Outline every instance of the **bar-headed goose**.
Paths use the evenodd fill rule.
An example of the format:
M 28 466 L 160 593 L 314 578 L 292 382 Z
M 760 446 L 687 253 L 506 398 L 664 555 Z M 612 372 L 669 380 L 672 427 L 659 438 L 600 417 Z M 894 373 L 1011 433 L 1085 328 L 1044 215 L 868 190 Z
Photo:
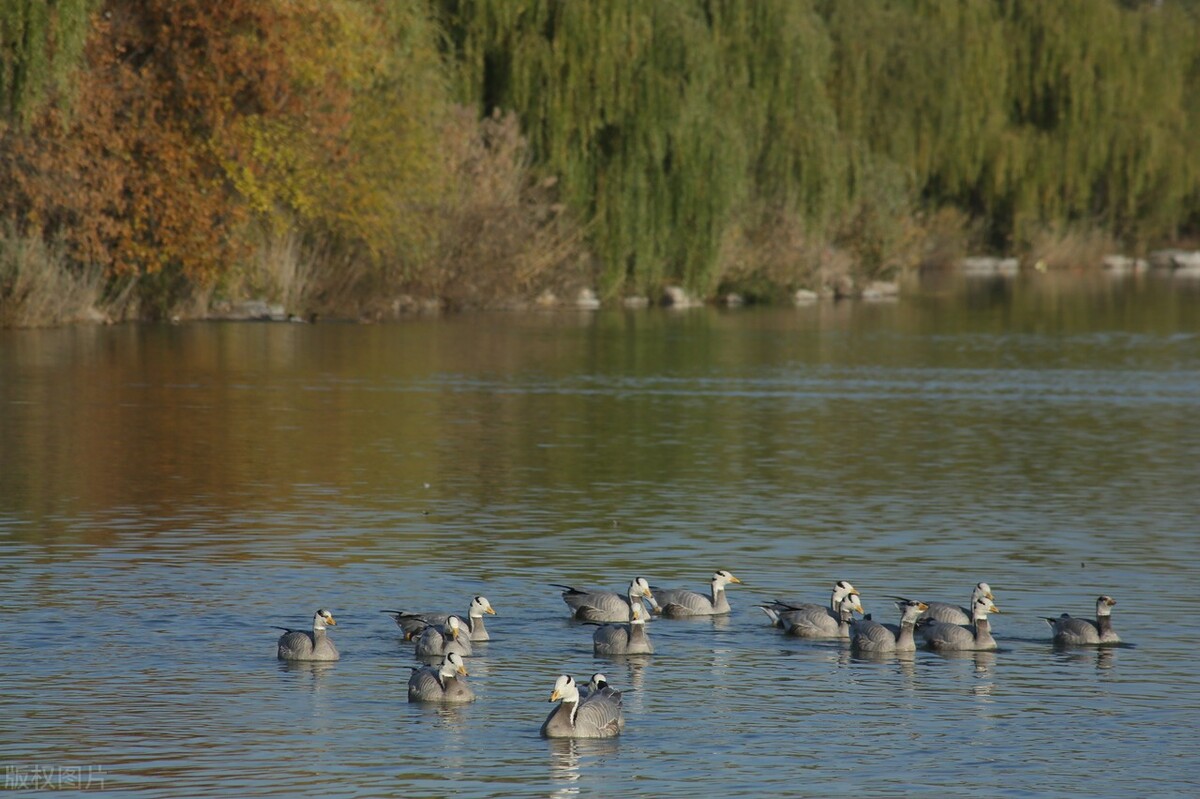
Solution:
M 1096 601 L 1096 621 L 1073 617 L 1064 613 L 1059 618 L 1047 617 L 1046 620 L 1054 630 L 1054 644 L 1067 646 L 1078 645 L 1115 644 L 1121 640 L 1111 625 L 1111 609 L 1117 602 L 1108 595 L 1100 595 Z
M 472 689 L 463 679 L 458 678 L 469 675 L 461 656 L 456 652 L 449 652 L 438 666 L 413 667 L 413 672 L 408 683 L 408 702 L 425 702 L 464 703 L 474 701 L 475 695 Z
M 574 679 L 567 675 L 561 675 L 557 679 L 549 702 L 561 702 L 549 715 L 539 731 L 544 738 L 607 738 L 617 736 L 624 725 L 620 695 L 597 692 L 582 701 Z
M 628 624 L 606 624 L 598 628 L 593 635 L 594 655 L 652 654 L 654 649 L 646 633 L 647 612 L 640 601 L 635 601 L 631 606 L 633 617 Z
M 403 631 L 406 640 L 410 640 L 419 635 L 430 625 L 444 626 L 451 614 L 447 613 L 428 614 L 403 611 L 386 610 L 381 612 L 391 615 L 399 628 Z M 491 638 L 484 624 L 484 614 L 495 615 L 496 611 L 485 596 L 474 596 L 469 606 L 467 617 L 468 638 L 472 641 L 486 641 Z
M 462 630 L 463 626 L 458 616 L 450 614 L 445 625 L 428 625 L 423 632 L 417 635 L 415 653 L 418 658 L 425 658 L 441 656 L 454 651 L 461 656 L 470 656 L 473 650 L 470 640 Z
M 337 626 L 331 612 L 324 609 L 319 609 L 314 613 L 311 632 L 281 627 L 276 627 L 285 631 L 278 639 L 277 655 L 280 660 L 303 661 L 335 661 L 340 658 L 340 654 L 326 632 L 327 626 Z
M 580 691 L 582 698 L 587 698 L 602 692 L 619 697 L 621 696 L 621 692 L 613 687 L 608 683 L 606 675 L 598 672 L 593 674 L 588 682 Z
M 979 582 L 973 588 L 970 600 L 966 607 L 944 602 L 929 602 L 929 608 L 922 616 L 922 620 L 940 621 L 960 625 L 972 624 L 971 615 L 978 599 L 982 597 L 994 601 L 994 597 L 990 587 L 987 582 Z
M 869 619 L 859 619 L 851 622 L 851 647 L 864 652 L 906 652 L 915 650 L 914 628 L 918 618 L 928 605 L 922 602 L 904 599 L 898 599 L 895 604 L 901 613 L 900 625 L 882 624 Z
M 769 605 L 760 605 L 776 626 L 781 627 L 787 634 L 801 637 L 819 639 L 850 638 L 850 624 L 853 618 L 853 613 L 864 613 L 859 594 L 852 590 L 833 603 L 833 610 L 819 605 L 808 603 L 797 606 L 793 606 L 777 601 Z
M 999 609 L 988 597 L 980 595 L 974 602 L 972 608 L 972 623 L 962 625 L 940 621 L 922 622 L 919 626 L 919 634 L 926 646 L 932 649 L 946 651 L 973 651 L 993 650 L 997 648 L 997 644 L 990 631 L 988 613 L 1000 613 Z
M 602 591 L 590 591 L 574 588 L 570 586 L 555 584 L 554 587 L 561 588 L 563 601 L 570 607 L 574 618 L 582 621 L 605 622 L 628 622 L 632 619 L 631 605 L 639 598 L 646 598 L 653 608 L 659 608 L 648 583 L 642 576 L 632 581 L 625 597 L 614 592 Z
M 706 616 L 729 614 L 731 609 L 726 596 L 725 587 L 730 584 L 740 584 L 742 581 L 727 570 L 718 570 L 713 574 L 710 584 L 710 595 L 706 596 L 701 593 L 687 589 L 666 589 L 651 587 L 651 591 L 655 600 L 661 608 L 661 615 L 668 617 Z

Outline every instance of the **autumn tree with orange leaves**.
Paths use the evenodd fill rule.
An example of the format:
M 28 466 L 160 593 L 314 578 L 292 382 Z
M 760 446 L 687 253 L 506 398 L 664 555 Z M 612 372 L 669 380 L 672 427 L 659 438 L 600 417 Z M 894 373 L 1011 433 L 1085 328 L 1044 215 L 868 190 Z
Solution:
M 15 221 L 22 234 L 61 240 L 79 263 L 101 263 L 115 275 L 144 275 L 169 270 L 193 279 L 211 278 L 240 253 L 245 238 L 237 234 L 255 208 L 238 196 L 238 190 L 275 166 L 258 150 L 253 132 L 269 125 L 302 133 L 330 169 L 346 154 L 341 142 L 347 126 L 347 91 L 335 73 L 306 76 L 305 92 L 296 91 L 297 74 L 313 70 L 313 63 L 297 63 L 294 44 L 321 13 L 320 2 L 308 5 L 230 1 L 212 4 L 203 0 L 145 0 L 137 3 L 111 3 L 94 21 L 73 107 L 50 103 L 23 128 L 5 130 L 5 157 L 0 178 L 3 215 Z

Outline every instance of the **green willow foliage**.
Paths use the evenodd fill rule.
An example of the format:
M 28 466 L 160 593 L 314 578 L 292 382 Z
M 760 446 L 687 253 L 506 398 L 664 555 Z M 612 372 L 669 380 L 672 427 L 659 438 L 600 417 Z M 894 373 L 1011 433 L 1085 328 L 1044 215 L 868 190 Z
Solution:
M 1194 6 L 1189 14 L 1170 4 L 1127 12 L 1117 5 L 1079 0 L 1048 4 L 1025 0 L 1005 5 L 1003 20 L 1015 45 L 1010 64 L 1012 126 L 1020 135 L 1007 155 L 1021 171 L 1002 182 L 997 193 L 1015 209 L 1014 227 L 1018 233 L 1027 220 L 1090 219 L 1122 236 L 1162 236 L 1195 212 L 1200 164 L 1200 136 L 1196 132 L 1200 60 L 1200 31 Z
M 602 285 L 611 295 L 630 283 L 637 289 L 653 288 L 669 278 L 702 289 L 710 289 L 721 238 L 728 224 L 755 199 L 794 206 L 819 219 L 842 182 L 831 175 L 841 161 L 832 135 L 837 127 L 824 90 L 823 74 L 829 46 L 820 21 L 806 4 L 793 2 L 642 2 L 631 0 L 599 3 L 468 1 L 443 4 L 443 18 L 460 64 L 459 83 L 462 96 L 483 108 L 515 108 L 523 117 L 531 143 L 546 168 L 563 178 L 567 198 L 593 224 L 593 245 L 604 266 Z
M 242 245 L 255 234 L 236 221 L 249 212 L 269 238 L 295 235 L 330 255 L 326 272 L 367 261 L 382 275 L 377 285 L 445 286 L 460 272 L 498 270 L 486 241 L 458 248 L 460 231 L 482 232 L 522 211 L 533 229 L 550 230 L 549 216 L 584 222 L 604 294 L 650 293 L 675 282 L 707 296 L 738 281 L 792 289 L 854 266 L 860 278 L 888 273 L 918 258 L 925 220 L 968 220 L 995 250 L 1021 251 L 1043 234 L 1106 233 L 1136 247 L 1200 231 L 1200 0 L 335 0 L 244 0 L 234 18 L 279 20 L 254 36 L 214 24 L 198 38 L 171 27 L 192 12 L 216 21 L 231 3 L 108 2 L 109 16 L 96 14 L 97 0 L 0 0 L 0 132 L 32 153 L 21 189 L 52 194 L 25 202 L 45 220 L 95 220 L 95 238 L 122 260 L 137 241 L 153 256 L 187 261 L 189 234 Z M 137 156 L 121 158 L 110 139 L 85 128 L 69 164 L 55 149 L 53 125 L 30 134 L 30 120 L 58 120 L 81 85 L 97 98 L 162 122 L 168 135 L 192 112 L 210 117 L 223 137 L 126 136 Z M 530 149 L 506 126 L 508 147 L 488 143 L 454 101 L 475 107 L 481 120 L 499 111 L 517 113 Z M 515 169 L 547 204 L 538 211 L 497 180 L 493 206 L 481 201 L 482 176 Z M 258 107 L 222 109 L 220 81 L 244 73 L 246 91 L 274 98 Z M 198 188 L 180 179 L 211 160 L 225 179 Z M 125 82 L 107 85 L 103 63 L 77 70 L 84 57 L 112 61 Z M 114 32 L 146 43 L 135 66 Z M 60 167 L 88 180 L 36 181 Z M 10 190 L 13 218 L 37 216 Z M 524 178 L 526 152 L 540 176 L 559 179 L 532 182 Z M 78 102 L 76 114 L 91 104 L 103 134 L 103 103 Z M 145 167 L 147 150 L 176 171 Z M 230 269 L 229 260 L 211 256 L 211 273 Z M 193 72 L 176 74 L 169 65 L 175 55 Z M 572 253 L 545 270 L 581 262 Z M 161 241 L 174 230 L 176 255 Z M 123 200 L 96 210 L 104 195 Z M 302 23 L 320 11 L 316 31 Z M 62 186 L 88 189 L 74 198 Z
M 518 110 L 542 166 L 562 177 L 567 198 L 592 224 L 592 240 L 604 266 L 605 292 L 650 289 L 675 279 L 701 291 L 712 290 L 720 276 L 719 243 L 724 233 L 755 215 L 799 216 L 813 235 L 833 242 L 862 208 L 897 217 L 951 205 L 982 221 L 994 247 L 1013 250 L 1044 228 L 1099 227 L 1134 244 L 1171 237 L 1200 223 L 1200 127 L 1200 22 L 1194 2 L 1117 2 L 1113 0 L 762 0 L 609 0 L 599 3 L 556 0 L 440 0 L 459 95 L 486 113 L 495 108 Z
M 80 63 L 89 26 L 89 15 L 94 6 L 93 0 L 0 0 L 0 120 L 24 122 L 36 108 L 53 94 L 69 99 L 71 89 L 70 74 Z

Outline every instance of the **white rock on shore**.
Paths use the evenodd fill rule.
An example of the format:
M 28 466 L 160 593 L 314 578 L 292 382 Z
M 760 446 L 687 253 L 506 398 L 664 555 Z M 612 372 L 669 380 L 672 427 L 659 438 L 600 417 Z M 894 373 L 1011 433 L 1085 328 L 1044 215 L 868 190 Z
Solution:
M 1178 249 L 1164 249 L 1151 252 L 1147 258 L 1150 267 L 1157 270 L 1168 270 L 1191 269 L 1200 266 L 1200 251 L 1190 251 Z
M 960 271 L 969 276 L 996 276 L 1009 277 L 1016 276 L 1019 270 L 1019 261 L 1015 258 L 1003 258 L 992 256 L 972 256 L 962 259 L 959 265 Z
M 873 281 L 862 289 L 861 298 L 868 301 L 893 300 L 898 298 L 900 293 L 898 283 L 890 281 Z
M 601 304 L 599 299 L 594 291 L 590 288 L 585 287 L 579 290 L 575 303 L 576 307 L 586 310 L 595 310 L 600 308 Z
M 1119 254 L 1111 254 L 1103 257 L 1102 264 L 1103 268 L 1112 275 L 1139 274 L 1145 271 L 1148 267 L 1148 262 L 1143 259 L 1137 259 Z
M 688 293 L 684 288 L 677 286 L 669 286 L 664 289 L 664 294 L 662 300 L 663 305 L 673 308 L 680 309 L 686 309 L 701 306 L 702 302 Z
M 208 315 L 209 319 L 232 321 L 289 321 L 290 317 L 283 305 L 269 303 L 263 300 L 243 300 L 236 302 L 225 302 L 214 304 Z

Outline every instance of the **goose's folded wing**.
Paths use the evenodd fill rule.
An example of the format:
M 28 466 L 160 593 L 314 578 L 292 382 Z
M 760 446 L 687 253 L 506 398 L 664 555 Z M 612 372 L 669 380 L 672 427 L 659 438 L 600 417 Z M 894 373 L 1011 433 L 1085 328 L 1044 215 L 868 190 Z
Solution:
M 414 671 L 409 681 L 409 690 L 410 694 L 423 697 L 438 696 L 443 693 L 443 689 L 432 668 L 421 668 Z
M 886 625 L 870 620 L 859 620 L 852 625 L 852 637 L 856 642 L 863 643 L 884 644 L 896 642 L 896 633 Z
M 928 609 L 924 611 L 921 618 L 954 624 L 968 624 L 972 621 L 968 610 L 952 603 L 938 602 L 929 602 Z
M 616 734 L 620 729 L 622 721 L 621 700 L 619 694 L 614 695 L 601 692 L 580 703 L 576 716 L 575 725 L 577 733 L 585 735 L 601 735 Z
M 711 613 L 714 609 L 710 598 L 692 590 L 684 589 L 652 589 L 652 594 L 665 615 L 678 614 L 686 614 L 690 615 Z

